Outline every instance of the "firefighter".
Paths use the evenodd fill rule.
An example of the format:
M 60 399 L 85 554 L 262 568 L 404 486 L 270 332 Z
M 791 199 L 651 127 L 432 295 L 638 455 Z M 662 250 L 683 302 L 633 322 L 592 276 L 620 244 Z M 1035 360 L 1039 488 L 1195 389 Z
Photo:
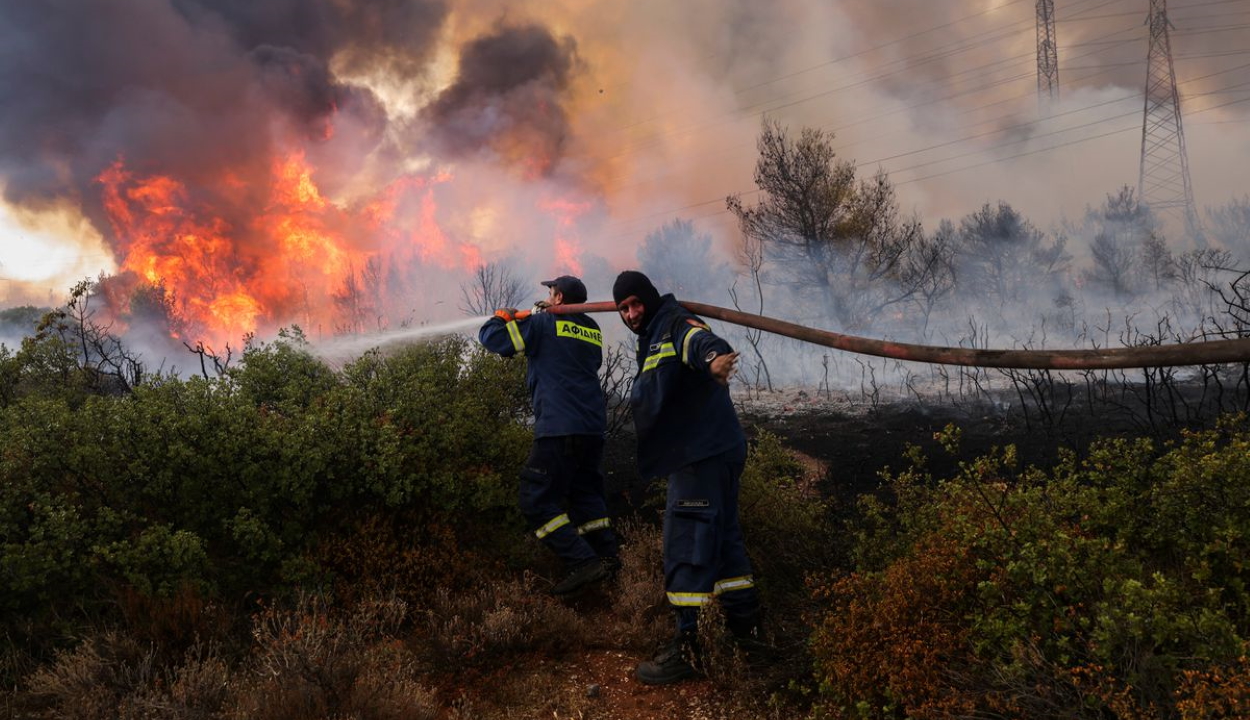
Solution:
M 703 321 L 680 306 L 672 294 L 661 295 L 644 273 L 628 270 L 617 277 L 612 293 L 623 323 L 638 336 L 637 359 L 639 370 L 632 387 L 631 402 L 638 443 L 638 466 L 642 478 L 666 477 L 667 493 L 663 532 L 663 567 L 668 600 L 676 615 L 677 632 L 672 642 L 652 660 L 641 663 L 635 673 L 640 682 L 659 685 L 676 682 L 699 674 L 697 632 L 699 608 L 718 599 L 730 631 L 744 651 L 763 646 L 761 635 L 761 606 L 738 517 L 739 484 L 746 457 L 745 437 L 728 393 L 728 381 L 735 371 L 738 354 Z
M 534 415 L 534 439 L 530 454 L 520 474 L 519 506 L 535 535 L 564 561 L 568 573 L 550 590 L 555 596 L 568 596 L 614 575 L 620 566 L 617 541 L 607 512 L 602 465 L 607 408 L 597 373 L 602 361 L 602 335 L 599 326 L 584 313 L 557 315 L 540 312 L 549 306 L 584 303 L 588 295 L 581 279 L 566 275 L 541 283 L 549 289 L 549 299 L 536 303 L 537 313 L 521 312 L 514 308 L 501 308 L 480 328 L 479 341 L 489 350 L 505 357 L 524 355 L 528 360 L 527 379 Z

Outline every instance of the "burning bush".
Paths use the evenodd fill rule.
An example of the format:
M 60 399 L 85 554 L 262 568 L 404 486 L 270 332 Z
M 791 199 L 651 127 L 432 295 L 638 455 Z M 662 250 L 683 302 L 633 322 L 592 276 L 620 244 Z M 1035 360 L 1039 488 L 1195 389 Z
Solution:
M 1250 535 L 1250 428 L 1241 417 L 1215 430 L 1188 435 L 1178 446 L 1158 449 L 1149 441 L 1107 441 L 1095 446 L 1083 462 L 1070 455 L 1050 473 L 1016 469 L 1011 447 L 963 465 L 957 477 L 937 483 L 918 468 L 893 478 L 896 506 L 869 502 L 859 537 L 862 570 L 822 586 L 817 595 L 827 606 L 813 639 L 826 710 L 837 716 L 927 717 L 983 713 L 1023 717 L 1174 716 L 1182 699 L 1192 715 L 1195 698 L 1213 697 L 1223 701 L 1240 691 L 1224 684 L 1217 667 L 1235 667 L 1248 631 L 1245 556 Z M 943 439 L 954 446 L 956 433 L 948 432 Z

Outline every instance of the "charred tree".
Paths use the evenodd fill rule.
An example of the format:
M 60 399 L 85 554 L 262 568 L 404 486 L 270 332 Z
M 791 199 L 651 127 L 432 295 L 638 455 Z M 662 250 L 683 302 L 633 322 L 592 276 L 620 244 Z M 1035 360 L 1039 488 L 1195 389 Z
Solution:
M 471 279 L 461 286 L 461 311 L 471 316 L 487 315 L 496 309 L 506 307 L 517 307 L 525 301 L 525 285 L 514 273 L 510 265 L 504 262 L 492 262 L 477 266 Z

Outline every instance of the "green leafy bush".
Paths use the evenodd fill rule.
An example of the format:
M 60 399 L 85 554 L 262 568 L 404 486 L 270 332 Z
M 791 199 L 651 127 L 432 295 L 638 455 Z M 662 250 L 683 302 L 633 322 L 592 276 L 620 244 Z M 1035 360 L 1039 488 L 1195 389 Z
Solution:
M 741 480 L 740 515 L 745 540 L 773 631 L 782 630 L 784 625 L 800 626 L 800 616 L 810 603 L 807 582 L 809 574 L 821 572 L 831 564 L 840 539 L 829 524 L 827 502 L 819 495 L 814 484 L 804 478 L 804 468 L 776 435 L 762 431 L 752 440 Z
M 57 366 L 15 357 L 0 358 L 21 364 L 22 390 L 0 409 L 0 610 L 8 628 L 44 619 L 66 621 L 106 610 L 119 591 L 161 598 L 188 591 L 236 602 L 256 594 L 282 593 L 296 586 L 332 586 L 324 560 L 328 541 L 372 516 L 403 514 L 413 545 L 421 544 L 427 527 L 462 538 L 489 538 L 503 547 L 506 530 L 521 527 L 515 508 L 516 474 L 529 445 L 522 363 L 509 363 L 458 337 L 406 348 L 389 357 L 371 352 L 337 373 L 312 356 L 297 333 L 270 344 L 248 343 L 241 365 L 219 379 L 156 377 L 124 394 L 40 392 L 57 384 Z
M 889 478 L 897 490 L 893 502 L 865 501 L 863 521 L 856 526 L 858 571 L 826 583 L 817 593 L 826 607 L 812 641 L 828 714 L 867 717 L 930 717 L 983 713 L 1023 717 L 1176 716 L 1182 680 L 1237 661 L 1250 628 L 1245 589 L 1250 570 L 1242 560 L 1250 550 L 1250 429 L 1240 417 L 1212 431 L 1189 434 L 1176 445 L 1157 449 L 1150 441 L 1111 440 L 1097 444 L 1083 461 L 1069 454 L 1051 473 L 1017 468 L 1012 447 L 961 464 L 957 477 L 937 482 L 918 467 Z M 957 444 L 957 431 L 943 436 L 952 450 Z

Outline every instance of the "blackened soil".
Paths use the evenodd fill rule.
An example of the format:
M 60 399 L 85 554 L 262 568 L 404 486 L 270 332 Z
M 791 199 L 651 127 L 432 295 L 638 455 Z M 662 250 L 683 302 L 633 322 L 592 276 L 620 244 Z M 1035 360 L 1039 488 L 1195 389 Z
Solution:
M 1018 453 L 1026 463 L 1046 465 L 1054 462 L 1058 446 L 1056 438 L 1031 428 L 1022 417 L 986 412 L 980 413 L 945 407 L 932 408 L 910 404 L 879 407 L 868 412 L 825 411 L 775 417 L 746 415 L 743 422 L 751 434 L 763 430 L 779 436 L 786 446 L 821 461 L 828 469 L 821 487 L 822 494 L 842 505 L 851 504 L 858 495 L 877 491 L 883 470 L 901 471 L 910 464 L 905 455 L 908 445 L 921 448 L 935 477 L 949 477 L 957 471 L 958 462 L 984 455 L 996 446 L 1016 443 Z M 962 430 L 960 451 L 955 457 L 944 451 L 935 436 L 950 424 Z
M 846 509 L 858 495 L 878 491 L 883 469 L 899 471 L 908 466 L 905 451 L 910 444 L 920 447 L 935 478 L 951 478 L 958 470 L 958 464 L 987 454 L 995 447 L 1014 445 L 1022 466 L 1052 467 L 1063 447 L 1084 456 L 1092 442 L 1101 437 L 1136 436 L 1173 437 L 1177 429 L 1151 427 L 1130 414 L 1068 412 L 1061 418 L 1047 419 L 989 404 L 969 407 L 909 403 L 883 404 L 873 408 L 837 406 L 807 408 L 795 413 L 755 412 L 749 407 L 740 415 L 749 438 L 764 430 L 780 437 L 786 446 L 819 461 L 828 469 L 820 487 L 823 495 Z M 619 513 L 642 509 L 649 486 L 640 480 L 634 467 L 634 438 L 629 432 L 609 439 L 605 460 L 608 490 Z M 958 454 L 950 455 L 934 437 L 948 425 L 956 425 L 963 433 Z

